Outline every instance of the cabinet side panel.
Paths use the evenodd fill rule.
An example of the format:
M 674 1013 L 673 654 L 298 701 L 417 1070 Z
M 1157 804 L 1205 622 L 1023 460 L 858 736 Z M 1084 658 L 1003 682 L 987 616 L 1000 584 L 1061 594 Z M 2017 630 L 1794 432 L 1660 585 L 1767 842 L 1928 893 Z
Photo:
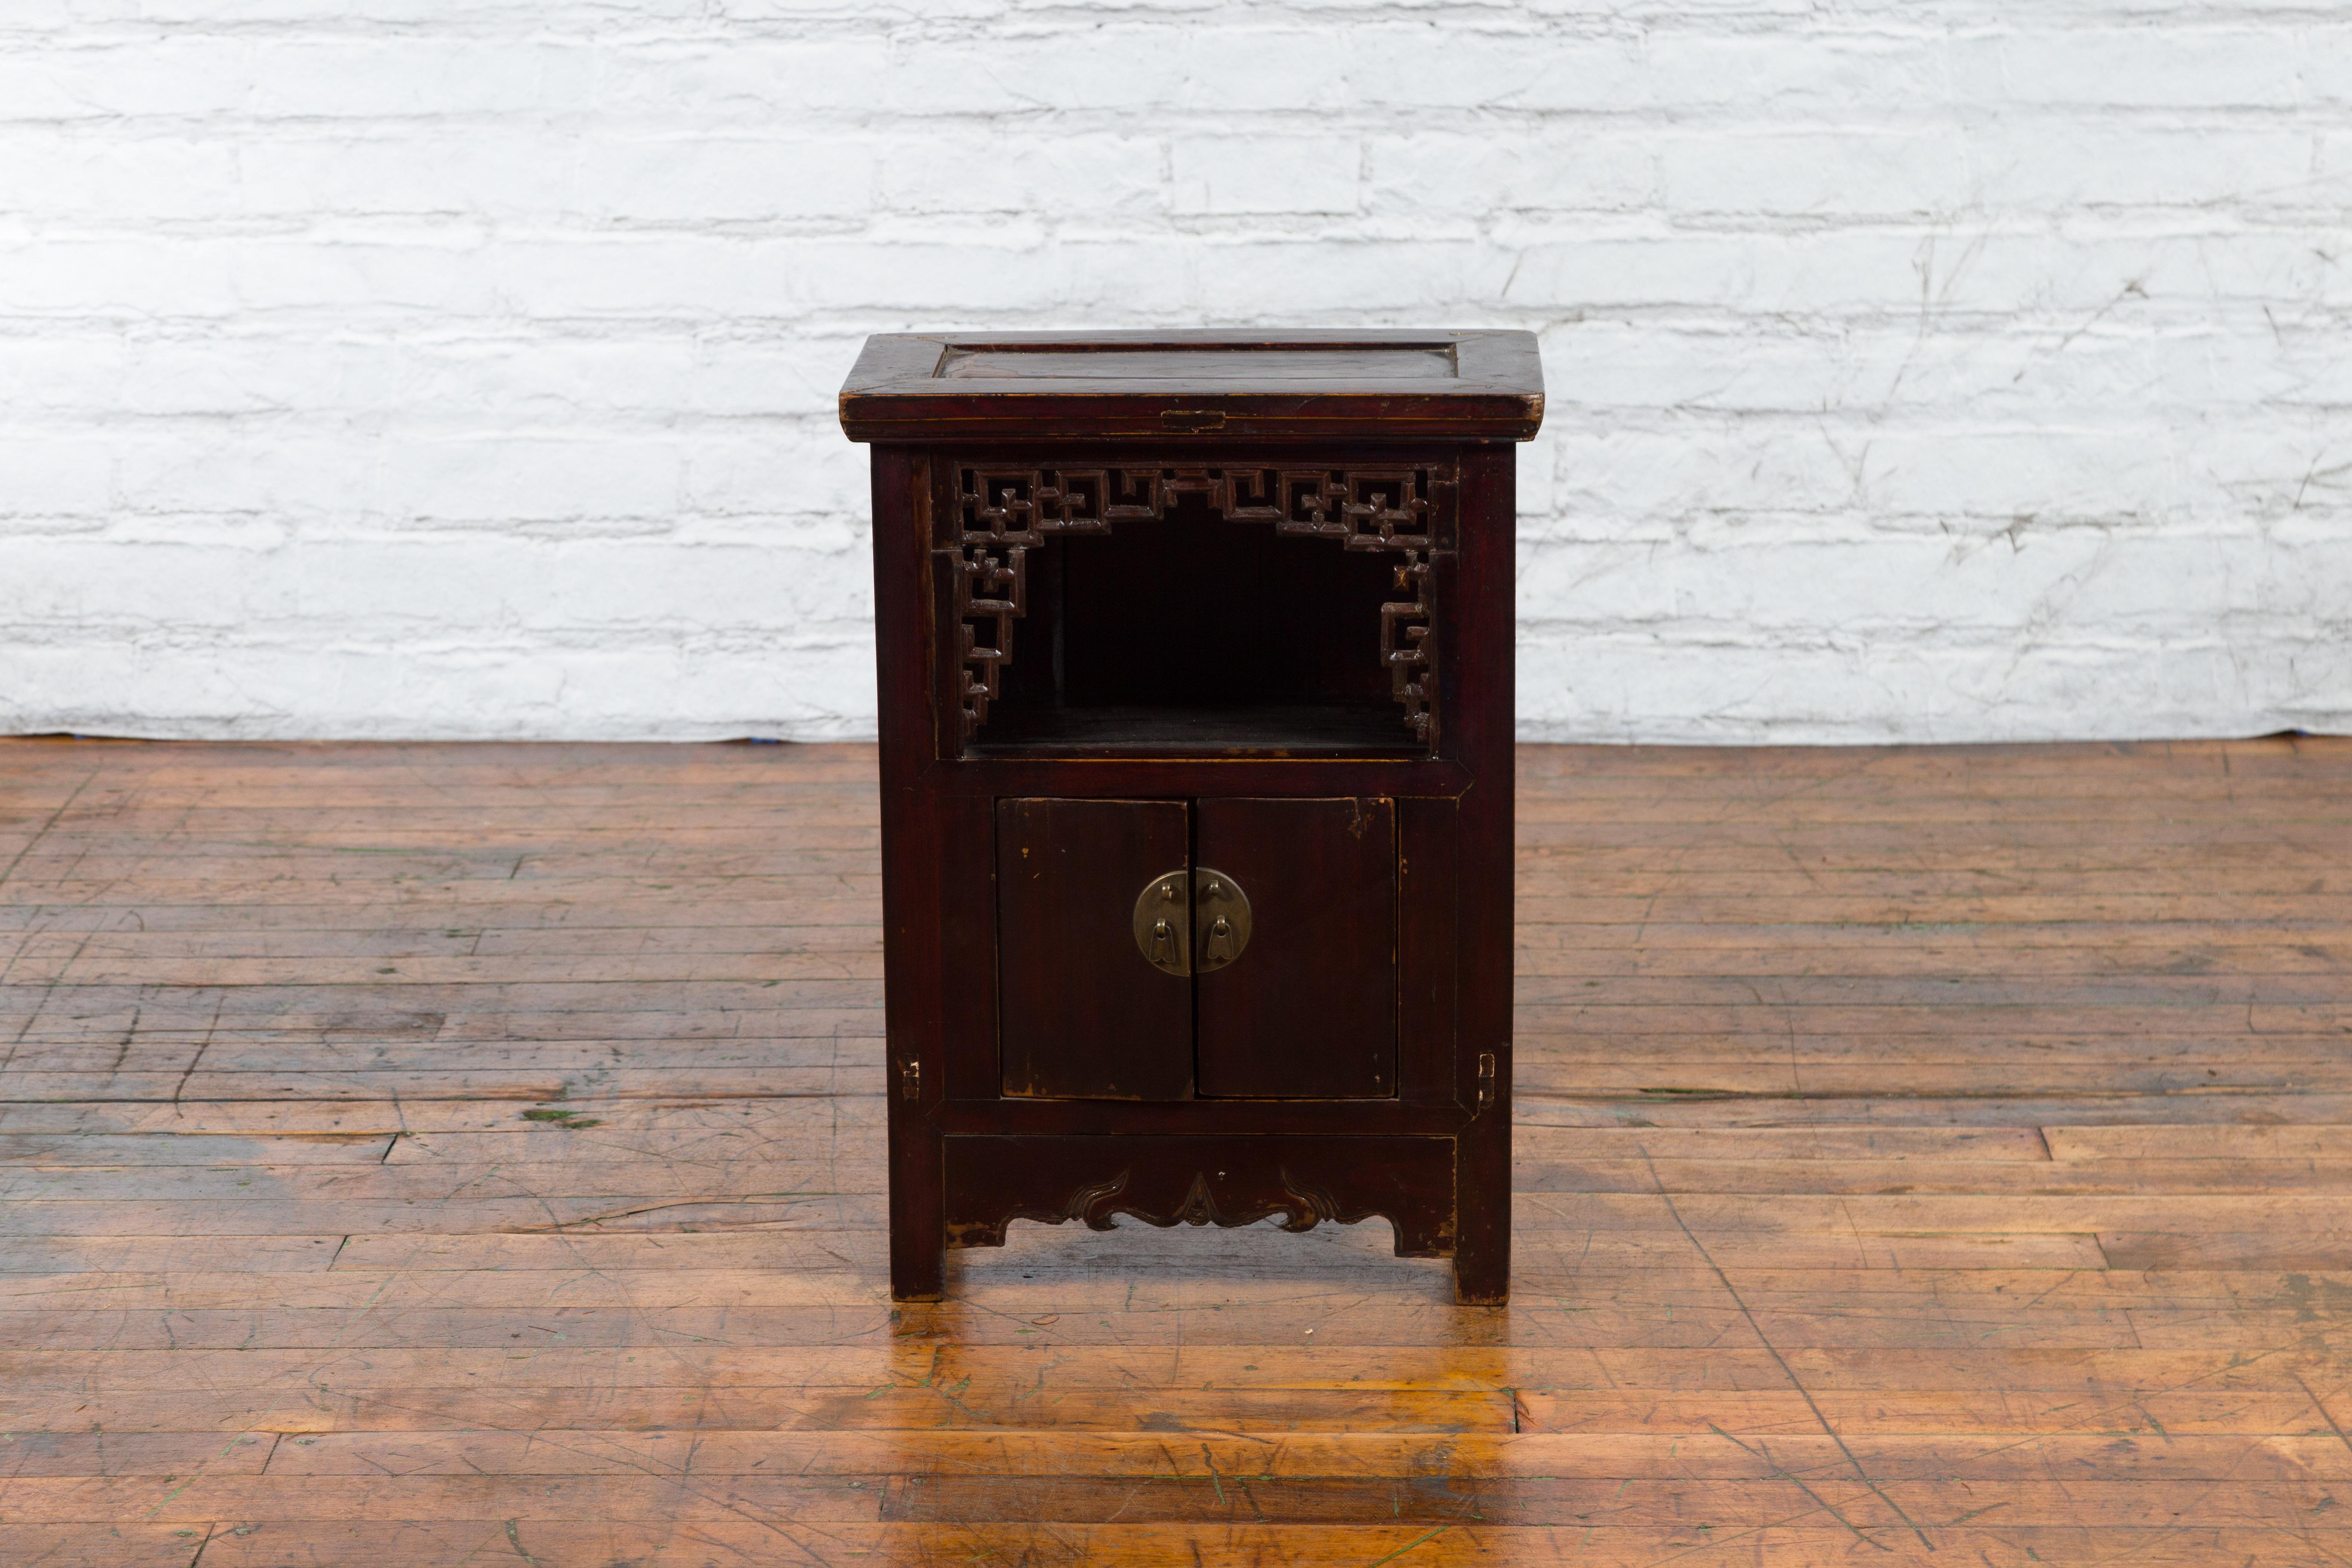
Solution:
M 931 565 L 932 463 L 926 455 L 902 447 L 876 447 L 871 453 L 872 545 L 875 571 L 877 663 L 882 782 L 885 789 L 910 786 L 929 766 L 931 753 L 932 574 Z
M 999 1052 L 999 979 L 994 814 L 992 803 L 982 797 L 932 795 L 928 803 L 940 826 L 939 938 L 940 952 L 940 1041 L 945 1096 L 953 1100 L 993 1099 L 1004 1079 Z
M 893 1295 L 901 1300 L 936 1300 L 943 1289 L 940 1139 L 930 1115 L 941 1095 L 939 818 L 921 784 L 929 752 L 927 465 L 904 447 L 876 447 L 871 458 L 880 749 L 886 1032 L 885 1090 L 888 1129 L 890 1247 Z
M 1399 801 L 1399 1095 L 1418 1103 L 1452 1103 L 1454 1063 L 1457 947 L 1457 831 L 1455 802 L 1446 799 L 1408 798 Z
M 1197 975 L 1200 1082 L 1203 1097 L 1317 1099 L 1384 1097 L 1395 1094 L 1398 1006 L 1395 812 L 1389 798 L 1201 800 L 1198 805 L 1197 865 L 1232 877 L 1250 900 L 1254 932 L 1237 962 Z
M 1004 1093 L 1022 1096 L 1153 1100 L 1183 1100 L 1192 1096 L 1192 1003 L 1191 977 L 1163 973 L 1147 961 L 1133 934 L 1137 896 L 1156 879 L 1183 873 L 1187 863 L 1188 813 L 1182 802 L 1021 798 L 996 804 L 996 841 L 1000 1016 Z M 1181 931 L 1181 911 L 1170 922 Z
M 1513 888 L 1513 700 L 1516 450 L 1500 445 L 1467 447 L 1462 456 L 1462 544 L 1457 592 L 1461 692 L 1454 731 L 1475 781 L 1461 800 L 1459 816 L 1461 952 L 1456 1093 L 1473 1115 L 1458 1139 L 1456 1181 L 1458 1213 L 1457 1292 L 1463 1301 L 1501 1301 L 1507 1295 L 1510 1228 L 1511 1004 L 1515 953 Z

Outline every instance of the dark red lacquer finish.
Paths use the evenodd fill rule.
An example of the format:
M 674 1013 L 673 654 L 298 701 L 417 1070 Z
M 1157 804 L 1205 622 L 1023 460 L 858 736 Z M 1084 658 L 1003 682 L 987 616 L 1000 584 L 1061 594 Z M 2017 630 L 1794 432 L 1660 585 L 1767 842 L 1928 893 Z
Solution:
M 1403 1256 L 1451 1256 L 1461 1300 L 1500 1302 L 1508 1290 L 1514 442 L 1533 435 L 1543 409 L 1535 342 L 1518 331 L 892 335 L 871 338 L 841 397 L 849 437 L 872 443 L 881 715 L 894 1297 L 938 1299 L 946 1247 L 1000 1244 L 1009 1220 L 1241 1225 L 1276 1215 L 1287 1229 L 1385 1217 Z

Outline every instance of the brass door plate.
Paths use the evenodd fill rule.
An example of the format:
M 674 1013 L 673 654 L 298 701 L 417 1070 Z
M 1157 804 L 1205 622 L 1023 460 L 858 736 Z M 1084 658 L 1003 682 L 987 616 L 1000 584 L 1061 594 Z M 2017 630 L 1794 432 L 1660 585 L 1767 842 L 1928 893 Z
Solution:
M 1139 952 L 1156 968 L 1176 976 L 1212 973 L 1238 960 L 1249 942 L 1253 928 L 1251 908 L 1245 893 L 1230 876 L 1207 867 L 1190 871 L 1172 871 L 1153 879 L 1138 896 L 1132 914 L 1132 931 Z

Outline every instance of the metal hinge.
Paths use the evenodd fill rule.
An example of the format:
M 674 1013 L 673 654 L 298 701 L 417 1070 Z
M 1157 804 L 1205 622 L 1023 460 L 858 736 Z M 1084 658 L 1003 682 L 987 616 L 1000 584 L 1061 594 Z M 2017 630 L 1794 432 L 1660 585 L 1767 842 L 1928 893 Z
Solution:
M 914 1057 L 901 1059 L 899 1066 L 901 1080 L 901 1098 L 910 1101 L 919 1100 L 920 1097 L 920 1061 Z
M 1497 1070 L 1497 1059 L 1495 1052 L 1481 1052 L 1477 1059 L 1475 1104 L 1481 1109 L 1489 1107 L 1495 1104 Z

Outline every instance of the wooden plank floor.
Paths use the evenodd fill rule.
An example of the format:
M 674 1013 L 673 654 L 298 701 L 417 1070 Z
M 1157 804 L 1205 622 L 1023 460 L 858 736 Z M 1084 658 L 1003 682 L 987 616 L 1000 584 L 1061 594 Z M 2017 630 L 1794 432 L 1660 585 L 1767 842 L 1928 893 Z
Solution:
M 1021 1225 L 1004 1251 L 961 1255 L 944 1306 L 893 1311 L 885 1295 L 875 795 L 871 752 L 859 747 L 188 746 L 38 741 L 0 744 L 0 1565 L 261 1568 L 848 1563 L 2315 1564 L 2352 1558 L 2352 742 L 1867 751 L 1528 750 L 1522 754 L 1516 1297 L 1507 1311 L 1452 1307 L 1444 1266 L 1386 1257 L 1386 1228 L 1089 1233 Z

